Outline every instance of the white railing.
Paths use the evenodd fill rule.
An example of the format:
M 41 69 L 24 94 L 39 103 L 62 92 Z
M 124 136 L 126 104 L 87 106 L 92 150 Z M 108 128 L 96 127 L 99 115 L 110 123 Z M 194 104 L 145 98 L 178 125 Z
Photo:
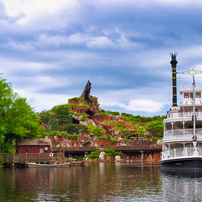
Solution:
M 162 160 L 175 158 L 178 157 L 185 157 L 198 156 L 202 157 L 202 147 L 196 147 L 196 150 L 194 150 L 194 147 L 186 147 L 184 148 L 180 148 L 170 149 L 166 150 L 161 153 L 162 155 Z
M 173 129 L 175 130 L 170 130 L 164 131 L 164 138 L 177 138 L 188 137 L 192 138 L 193 134 L 193 129 Z M 195 133 L 197 137 L 202 137 L 202 129 L 196 129 L 196 132 Z
M 167 119 L 183 118 L 192 118 L 193 114 L 193 112 L 182 112 L 184 113 L 173 111 L 168 111 L 167 114 Z M 196 117 L 201 118 L 202 118 L 202 112 L 197 112 L 195 113 Z

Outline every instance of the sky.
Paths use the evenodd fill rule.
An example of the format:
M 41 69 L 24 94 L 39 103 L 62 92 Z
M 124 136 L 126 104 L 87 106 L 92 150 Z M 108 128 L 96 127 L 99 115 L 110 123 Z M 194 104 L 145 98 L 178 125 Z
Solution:
M 0 0 L 0 71 L 7 80 L 12 83 L 13 90 L 26 99 L 36 112 L 50 109 L 54 106 L 67 103 L 69 98 L 77 97 L 81 95 L 88 80 L 92 83 L 91 95 L 97 97 L 101 109 L 123 112 L 143 116 L 165 115 L 172 106 L 172 99 L 170 53 L 177 52 L 177 71 L 196 69 L 202 71 L 202 0 L 102 0 L 42 0 Z M 179 91 L 180 85 L 185 86 L 191 83 L 191 76 L 178 75 L 177 83 Z M 202 75 L 196 75 L 196 84 L 202 87 Z M 178 105 L 182 99 L 178 95 Z

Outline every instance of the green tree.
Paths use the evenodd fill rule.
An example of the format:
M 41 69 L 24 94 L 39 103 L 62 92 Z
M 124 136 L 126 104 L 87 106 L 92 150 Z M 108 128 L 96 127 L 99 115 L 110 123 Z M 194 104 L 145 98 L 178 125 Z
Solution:
M 89 131 L 99 137 L 103 136 L 104 132 L 105 134 L 105 129 L 95 126 L 94 127 L 92 123 L 90 123 L 90 127 L 89 125 L 88 130 L 91 130 Z
M 44 130 L 45 133 L 46 129 L 47 127 L 48 129 L 51 119 L 51 114 L 47 111 L 46 110 L 42 111 L 39 115 L 41 120 L 41 124 L 43 124 Z
M 122 133 L 124 138 L 127 139 L 131 136 L 131 131 L 127 129 L 125 129 L 121 130 Z
M 65 125 L 64 129 L 67 133 L 72 134 L 76 133 L 77 134 L 84 132 L 87 132 L 88 129 L 87 126 L 79 124 L 76 124 L 70 123 L 66 125 Z
M 164 125 L 162 121 L 155 121 L 150 123 L 149 122 L 147 129 L 152 135 L 152 137 L 162 138 L 163 137 Z
M 62 130 L 66 124 L 72 123 L 72 119 L 69 108 L 67 106 L 61 105 L 61 106 L 57 108 L 55 112 L 56 118 L 58 122 L 58 124 L 61 128 Z
M 18 94 L 13 92 L 12 88 L 10 83 L 6 82 L 6 78 L 5 80 L 1 75 L 0 80 L 0 142 L 1 146 L 6 143 L 12 144 L 15 139 L 25 139 L 34 138 L 38 137 L 41 133 L 41 127 L 39 123 L 40 119 L 36 116 L 36 114 L 30 106 L 26 101 L 26 98 L 21 98 Z

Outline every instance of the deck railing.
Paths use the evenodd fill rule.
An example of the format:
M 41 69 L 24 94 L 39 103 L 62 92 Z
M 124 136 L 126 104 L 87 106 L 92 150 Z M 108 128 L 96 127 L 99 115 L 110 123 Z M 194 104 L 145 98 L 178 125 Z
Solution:
M 184 118 L 192 118 L 193 114 L 193 112 L 180 112 L 172 111 L 168 111 L 167 114 L 167 119 L 170 119 L 181 118 L 179 117 Z M 201 118 L 202 118 L 202 112 L 197 112 L 195 113 L 196 117 Z
M 175 138 L 188 137 L 192 138 L 193 134 L 193 129 L 173 129 L 175 130 L 170 130 L 164 131 L 164 138 Z M 196 129 L 196 133 L 195 133 L 197 137 L 201 137 L 202 139 L 202 129 Z
M 50 155 L 49 154 L 33 153 L 28 153 L 24 154 L 1 154 L 1 158 L 5 159 L 4 160 L 4 163 L 7 164 L 18 163 L 35 162 L 48 162 L 50 158 Z
M 160 145 L 156 145 L 157 144 L 153 145 L 142 145 L 126 146 L 117 146 L 113 149 L 116 151 L 124 151 L 128 150 L 137 151 L 142 151 L 151 150 L 149 151 L 156 150 L 161 150 L 162 148 L 162 146 Z
M 98 149 L 95 147 L 54 147 L 53 150 L 54 152 L 63 151 L 68 151 L 66 152 L 71 151 L 79 151 L 83 152 L 88 151 L 94 151 Z
M 162 152 L 162 160 L 175 158 L 178 157 L 186 157 L 197 156 L 201 156 L 202 158 L 202 147 L 196 147 L 196 151 L 195 152 L 194 147 L 186 147 L 184 148 L 178 148 L 170 149 L 163 151 Z

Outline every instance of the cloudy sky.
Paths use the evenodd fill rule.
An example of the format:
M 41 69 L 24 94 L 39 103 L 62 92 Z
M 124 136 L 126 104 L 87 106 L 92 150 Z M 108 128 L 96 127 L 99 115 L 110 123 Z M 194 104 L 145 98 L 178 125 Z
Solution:
M 22 0 L 0 0 L 0 69 L 7 81 L 11 82 L 14 90 L 23 97 L 27 97 L 28 103 L 38 112 L 50 109 L 56 105 L 67 103 L 69 98 L 80 96 L 88 80 L 92 83 L 91 95 L 98 97 L 101 109 L 112 110 L 145 116 L 162 115 L 172 106 L 171 101 L 172 97 L 170 56 L 170 52 L 178 52 L 177 58 L 178 62 L 177 71 L 188 70 L 192 68 L 202 70 L 202 0 L 102 0 Z M 191 80 L 190 76 L 179 75 L 178 86 L 190 84 Z M 202 87 L 202 76 L 198 75 L 195 81 Z M 178 95 L 178 103 L 181 99 Z

